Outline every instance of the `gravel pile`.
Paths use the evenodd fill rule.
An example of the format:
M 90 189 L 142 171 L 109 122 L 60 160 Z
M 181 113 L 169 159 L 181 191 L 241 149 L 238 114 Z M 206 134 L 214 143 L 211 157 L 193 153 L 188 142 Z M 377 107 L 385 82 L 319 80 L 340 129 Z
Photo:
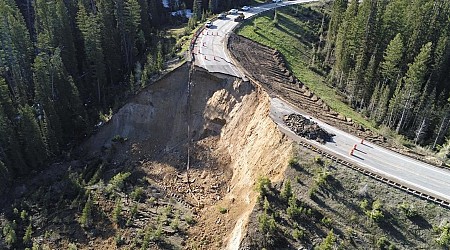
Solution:
M 292 114 L 286 115 L 283 119 L 285 124 L 296 134 L 303 137 L 308 139 L 315 140 L 321 143 L 324 143 L 328 141 L 332 141 L 332 137 L 336 135 L 329 133 L 323 129 L 316 123 L 299 114 Z

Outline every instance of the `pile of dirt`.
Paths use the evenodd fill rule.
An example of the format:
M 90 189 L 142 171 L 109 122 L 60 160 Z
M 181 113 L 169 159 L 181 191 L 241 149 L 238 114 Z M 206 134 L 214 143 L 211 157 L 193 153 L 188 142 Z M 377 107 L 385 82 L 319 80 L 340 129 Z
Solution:
M 298 114 L 288 114 L 283 119 L 285 124 L 296 134 L 305 138 L 318 141 L 318 142 L 323 143 L 331 141 L 334 134 L 329 133 L 325 130 L 321 128 L 318 124 L 303 116 Z

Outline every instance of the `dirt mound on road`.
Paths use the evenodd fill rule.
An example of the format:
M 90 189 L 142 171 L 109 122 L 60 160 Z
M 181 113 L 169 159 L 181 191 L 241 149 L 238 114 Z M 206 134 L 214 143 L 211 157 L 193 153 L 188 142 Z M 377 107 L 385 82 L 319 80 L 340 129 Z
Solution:
M 329 133 L 323 129 L 316 123 L 299 114 L 292 114 L 286 115 L 283 119 L 285 124 L 296 134 L 305 138 L 318 141 L 318 142 L 323 143 L 330 141 L 332 141 L 332 137 L 335 135 Z

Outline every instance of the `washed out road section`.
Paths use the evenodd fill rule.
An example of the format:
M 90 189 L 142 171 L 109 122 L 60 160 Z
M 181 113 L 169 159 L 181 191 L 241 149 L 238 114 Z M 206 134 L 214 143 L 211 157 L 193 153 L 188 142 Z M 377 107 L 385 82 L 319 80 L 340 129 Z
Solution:
M 233 20 L 239 15 L 227 15 L 226 19 L 220 19 L 214 20 L 210 28 L 205 28 L 199 35 L 195 42 L 193 51 L 196 65 L 205 69 L 212 73 L 221 73 L 238 77 L 243 77 L 243 75 L 230 58 L 226 50 L 227 36 L 239 23 Z M 264 11 L 265 11 L 279 7 L 297 4 L 307 2 L 311 2 L 311 0 L 298 0 L 294 1 L 288 1 L 277 3 L 271 3 L 253 7 L 248 11 L 238 11 L 243 13 L 246 19 Z

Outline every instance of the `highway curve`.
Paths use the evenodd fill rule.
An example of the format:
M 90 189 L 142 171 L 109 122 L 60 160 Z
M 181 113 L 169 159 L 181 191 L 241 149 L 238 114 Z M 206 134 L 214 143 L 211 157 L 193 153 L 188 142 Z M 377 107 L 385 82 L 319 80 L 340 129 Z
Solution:
M 334 154 L 345 160 L 356 164 L 369 171 L 377 174 L 410 188 L 443 200 L 450 203 L 450 171 L 446 169 L 441 169 L 369 143 L 360 144 L 361 139 L 322 122 L 306 114 L 303 114 L 318 123 L 322 128 L 336 135 L 333 142 L 322 144 L 312 141 L 309 142 L 317 147 Z M 232 60 L 227 51 L 228 34 L 236 27 L 238 23 L 232 20 L 238 15 L 228 15 L 227 19 L 219 20 L 215 20 L 212 27 L 204 30 L 197 39 L 194 47 L 195 63 L 198 66 L 204 68 L 213 73 L 222 73 L 239 77 L 243 77 L 244 75 Z M 287 128 L 283 121 L 283 116 L 292 113 L 297 113 L 302 114 L 302 112 L 281 99 L 275 97 L 271 99 L 271 109 L 270 116 L 278 125 L 281 131 L 294 140 L 300 140 L 300 138 Z M 243 12 L 246 19 L 260 12 L 278 7 L 307 2 L 311 0 L 296 0 L 275 4 L 273 3 L 251 8 L 250 11 Z M 349 155 L 349 151 L 356 144 L 357 148 L 353 155 Z

